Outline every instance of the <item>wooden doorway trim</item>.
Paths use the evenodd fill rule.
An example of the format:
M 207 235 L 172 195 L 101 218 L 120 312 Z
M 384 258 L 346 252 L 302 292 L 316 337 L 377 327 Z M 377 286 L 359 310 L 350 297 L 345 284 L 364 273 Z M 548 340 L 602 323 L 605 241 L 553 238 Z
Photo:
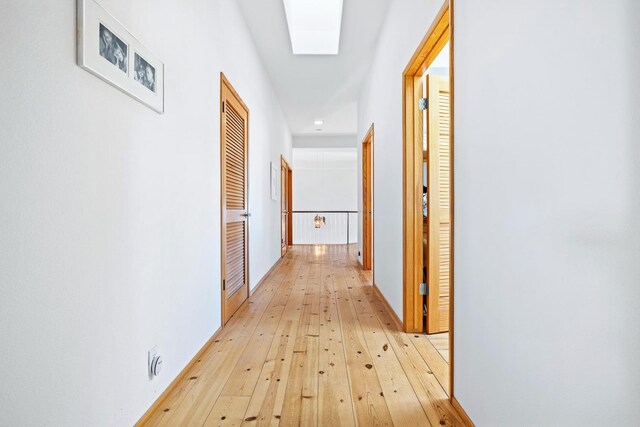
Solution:
M 374 124 L 372 124 L 369 129 L 362 143 L 362 169 L 363 201 L 363 240 L 362 265 L 364 270 L 373 270 L 374 245 L 373 232 L 373 175 L 374 171 L 373 152 L 374 130 Z
M 403 73 L 403 263 L 403 327 L 406 332 L 424 332 L 423 296 L 419 294 L 419 285 L 422 281 L 423 272 L 421 267 L 423 263 L 423 237 L 422 233 L 423 221 L 422 215 L 423 185 L 422 167 L 423 159 L 423 135 L 422 112 L 417 108 L 418 100 L 422 98 L 423 88 L 422 76 L 445 45 L 449 42 L 450 56 L 450 84 L 451 104 L 450 133 L 451 152 L 450 157 L 451 185 L 451 254 L 450 264 L 451 272 L 449 313 L 450 323 L 449 341 L 450 351 L 450 379 L 449 396 L 453 398 L 454 352 L 454 283 L 453 276 L 454 196 L 454 114 L 454 73 L 453 0 L 446 0 Z
M 434 22 L 404 71 L 403 76 L 403 121 L 404 125 L 403 146 L 403 285 L 403 324 L 406 332 L 422 332 L 424 327 L 424 319 L 422 303 L 423 299 L 419 292 L 419 285 L 422 281 L 423 245 L 422 229 L 423 225 L 422 211 L 423 189 L 422 179 L 423 143 L 422 113 L 417 107 L 418 100 L 422 97 L 423 89 L 422 76 L 430 64 L 449 40 L 449 1 L 445 2 Z
M 222 71 L 220 77 L 220 134 L 221 212 L 221 306 L 222 325 L 224 326 L 234 313 L 249 298 L 249 213 L 248 209 L 249 193 L 249 170 L 248 157 L 249 145 L 249 110 Z M 228 240 L 232 242 L 232 249 L 228 249 Z M 227 165 L 233 166 L 228 170 Z M 232 193 L 234 197 L 228 198 Z M 229 153 L 227 147 L 229 142 Z
M 288 173 L 288 184 L 287 188 L 289 205 L 288 214 L 288 222 L 287 245 L 292 247 L 293 243 L 293 195 L 292 191 L 293 183 L 293 171 L 289 166 Z
M 291 220 L 292 219 L 291 190 L 292 185 L 291 183 L 292 175 L 290 166 L 281 154 L 281 183 L 280 187 L 281 191 L 281 257 L 284 257 L 287 252 L 292 240 L 291 235 L 292 231 Z

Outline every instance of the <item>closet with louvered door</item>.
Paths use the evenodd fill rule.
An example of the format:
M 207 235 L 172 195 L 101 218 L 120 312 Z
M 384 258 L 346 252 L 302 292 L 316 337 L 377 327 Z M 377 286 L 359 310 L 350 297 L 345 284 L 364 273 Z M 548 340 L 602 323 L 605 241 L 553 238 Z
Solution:
M 222 299 L 222 313 L 223 323 L 226 323 L 249 296 L 248 265 L 248 245 L 249 239 L 248 220 L 250 215 L 248 211 L 248 131 L 249 110 L 225 77 L 221 74 L 221 178 L 222 234 L 222 278 L 223 282 Z

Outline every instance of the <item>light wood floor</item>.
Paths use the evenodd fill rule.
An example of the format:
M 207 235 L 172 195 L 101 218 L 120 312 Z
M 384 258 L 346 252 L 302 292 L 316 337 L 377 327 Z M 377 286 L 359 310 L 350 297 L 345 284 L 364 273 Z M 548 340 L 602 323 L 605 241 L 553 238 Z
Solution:
M 253 295 L 237 312 L 214 342 L 149 418 L 146 425 L 180 426 L 254 425 L 315 426 L 383 425 L 416 426 L 464 425 L 449 402 L 430 359 L 443 359 L 424 335 L 404 334 L 373 291 L 369 274 L 359 268 L 348 246 L 294 246 Z
M 431 335 L 427 335 L 427 338 L 431 343 L 437 350 L 445 361 L 447 363 L 449 363 L 449 332 Z

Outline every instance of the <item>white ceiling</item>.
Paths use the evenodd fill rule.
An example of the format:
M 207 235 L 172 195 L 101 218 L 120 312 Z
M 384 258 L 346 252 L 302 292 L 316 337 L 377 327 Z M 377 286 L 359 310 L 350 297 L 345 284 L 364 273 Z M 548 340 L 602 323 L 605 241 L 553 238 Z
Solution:
M 283 0 L 237 0 L 286 116 L 293 135 L 323 134 L 355 134 L 357 130 L 357 98 L 371 61 L 378 35 L 386 14 L 389 0 L 344 0 L 340 46 L 338 55 L 293 55 L 284 8 Z M 314 122 L 317 118 L 325 121 L 321 132 L 316 131 Z

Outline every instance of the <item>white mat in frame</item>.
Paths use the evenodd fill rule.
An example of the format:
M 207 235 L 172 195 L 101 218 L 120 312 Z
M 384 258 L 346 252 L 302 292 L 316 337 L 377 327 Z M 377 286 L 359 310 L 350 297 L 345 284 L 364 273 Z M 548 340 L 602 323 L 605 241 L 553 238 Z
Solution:
M 154 55 L 114 17 L 94 0 L 77 0 L 77 59 L 78 65 L 154 110 L 160 113 L 164 113 L 164 64 Z

